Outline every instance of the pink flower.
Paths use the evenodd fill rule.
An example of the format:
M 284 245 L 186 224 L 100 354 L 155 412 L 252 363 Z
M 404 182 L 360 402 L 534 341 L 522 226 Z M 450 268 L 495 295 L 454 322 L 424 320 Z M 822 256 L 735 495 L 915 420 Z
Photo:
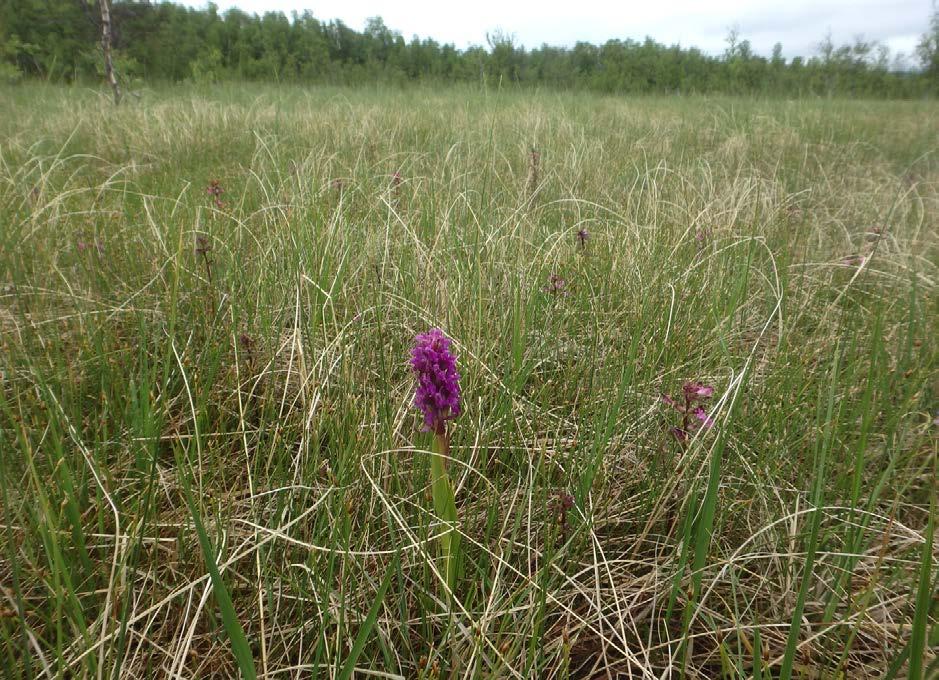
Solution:
M 550 274 L 548 285 L 544 289 L 545 291 L 554 295 L 566 295 L 569 293 L 566 289 L 566 280 L 562 277 L 556 274 Z
M 682 388 L 683 404 L 666 394 L 661 395 L 662 402 L 670 406 L 682 415 L 680 426 L 669 429 L 679 442 L 685 442 L 694 432 L 703 427 L 707 429 L 714 426 L 715 421 L 699 403 L 713 397 L 714 387 L 695 381 L 687 381 Z
M 207 194 L 213 197 L 213 202 L 217 209 L 221 209 L 224 207 L 224 203 L 221 199 L 221 195 L 224 193 L 224 189 L 220 185 L 219 180 L 215 179 L 211 180 L 209 185 L 206 189 Z
M 701 407 L 697 407 L 692 411 L 692 415 L 700 421 L 704 427 L 709 428 L 713 427 L 714 421 Z
M 196 239 L 196 246 L 195 250 L 196 254 L 201 255 L 205 255 L 212 250 L 212 246 L 207 237 L 199 235 Z
M 96 239 L 92 242 L 87 242 L 79 239 L 76 243 L 77 250 L 81 253 L 94 248 L 100 256 L 104 253 L 104 248 L 102 244 L 99 240 Z
M 683 389 L 686 398 L 709 398 L 713 395 L 714 387 L 697 382 L 688 382 L 684 384 Z

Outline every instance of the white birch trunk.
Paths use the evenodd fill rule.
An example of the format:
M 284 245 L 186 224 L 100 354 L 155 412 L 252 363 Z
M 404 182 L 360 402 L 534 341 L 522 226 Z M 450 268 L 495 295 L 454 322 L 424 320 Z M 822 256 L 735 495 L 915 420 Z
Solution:
M 99 0 L 99 4 L 101 15 L 102 37 L 102 47 L 104 55 L 105 69 L 106 78 L 114 93 L 115 104 L 118 105 L 121 100 L 121 92 L 120 87 L 115 75 L 113 65 L 111 51 L 111 38 L 112 34 L 109 4 L 109 0 Z

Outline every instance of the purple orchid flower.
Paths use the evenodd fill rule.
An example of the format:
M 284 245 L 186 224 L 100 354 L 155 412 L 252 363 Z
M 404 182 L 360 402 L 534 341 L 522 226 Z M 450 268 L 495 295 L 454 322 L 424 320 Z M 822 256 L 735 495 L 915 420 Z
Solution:
M 567 283 L 564 278 L 556 274 L 551 274 L 549 278 L 548 284 L 544 289 L 545 291 L 554 295 L 566 295 L 569 293 L 566 289 Z
M 709 398 L 713 395 L 714 389 L 713 387 L 699 382 L 688 382 L 683 385 L 683 391 L 686 398 Z
M 459 415 L 461 411 L 461 403 L 460 376 L 456 369 L 456 358 L 450 350 L 451 340 L 438 328 L 434 328 L 427 332 L 416 336 L 414 346 L 411 351 L 411 367 L 417 379 L 417 386 L 414 403 L 422 411 L 424 418 L 424 430 L 440 435 L 444 434 L 447 421 Z
M 681 425 L 669 429 L 679 442 L 686 442 L 694 432 L 702 427 L 708 429 L 714 426 L 715 421 L 699 403 L 710 399 L 714 393 L 714 387 L 697 381 L 688 381 L 683 385 L 682 390 L 683 399 L 679 401 L 666 394 L 661 395 L 662 402 L 670 406 L 683 416 Z
M 705 411 L 702 407 L 697 407 L 692 411 L 692 415 L 700 421 L 705 428 L 709 428 L 713 427 L 714 421 Z
M 79 239 L 76 243 L 77 250 L 81 253 L 93 249 L 100 255 L 103 255 L 104 251 L 104 246 L 97 238 L 92 242 L 87 242 Z

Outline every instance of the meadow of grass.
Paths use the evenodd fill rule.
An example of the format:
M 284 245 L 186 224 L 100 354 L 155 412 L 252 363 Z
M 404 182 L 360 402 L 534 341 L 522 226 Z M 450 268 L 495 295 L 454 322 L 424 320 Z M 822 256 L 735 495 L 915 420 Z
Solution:
M 939 104 L 931 102 L 763 101 L 693 98 L 627 99 L 463 89 L 405 91 L 231 87 L 145 91 L 117 109 L 94 90 L 31 85 L 0 90 L 0 663 L 6 677 L 357 677 L 405 678 L 925 677 L 937 670 L 937 284 L 939 280 Z M 433 326 L 452 336 L 462 378 L 463 412 L 453 423 L 450 468 L 457 522 L 436 515 L 430 494 L 430 435 L 422 433 L 407 356 L 415 335 Z M 662 400 L 689 380 L 715 387 L 705 405 L 715 424 L 681 441 L 670 432 L 682 416 Z M 450 593 L 437 542 L 449 526 L 460 532 L 462 569 Z

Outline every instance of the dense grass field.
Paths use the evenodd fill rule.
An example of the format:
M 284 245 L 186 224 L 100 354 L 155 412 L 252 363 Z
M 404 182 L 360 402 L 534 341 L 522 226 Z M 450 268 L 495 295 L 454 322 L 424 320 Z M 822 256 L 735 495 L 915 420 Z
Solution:
M 469 90 L 308 90 L 253 86 L 144 91 L 115 110 L 103 92 L 31 85 L 0 90 L 0 656 L 5 677 L 264 677 L 495 678 L 916 678 L 938 673 L 939 611 L 936 577 L 939 227 L 939 104 L 677 98 L 641 99 Z M 415 335 L 434 327 L 450 335 L 462 378 L 463 412 L 452 422 L 448 470 L 455 490 L 456 522 L 439 517 L 430 494 L 431 435 L 422 433 L 408 356 Z M 693 401 L 715 424 L 681 432 L 684 383 L 711 386 Z M 460 573 L 448 589 L 439 537 L 460 534 Z

